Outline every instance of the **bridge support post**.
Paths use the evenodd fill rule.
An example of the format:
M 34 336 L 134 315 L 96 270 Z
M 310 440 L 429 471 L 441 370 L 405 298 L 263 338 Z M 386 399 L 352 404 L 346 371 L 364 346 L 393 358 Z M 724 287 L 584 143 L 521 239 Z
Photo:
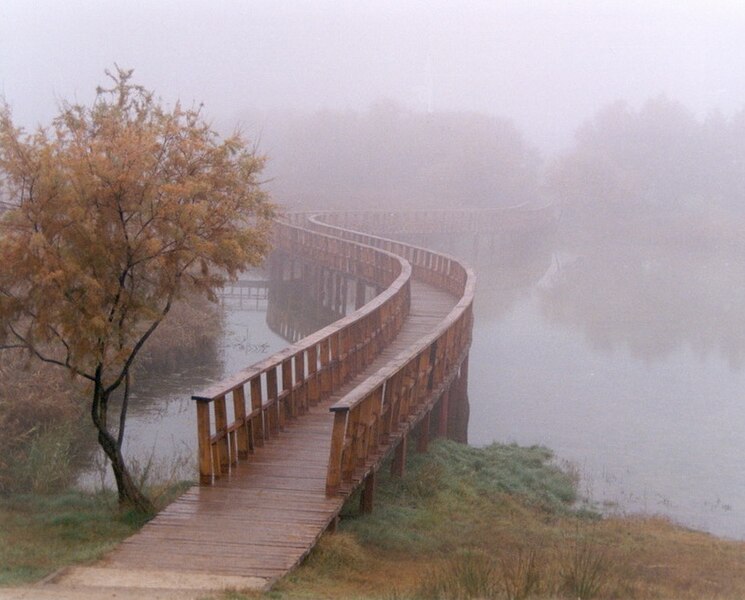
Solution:
M 400 477 L 404 475 L 405 471 L 408 437 L 405 433 L 396 448 L 393 460 L 391 466 L 391 474 Z
M 373 469 L 367 476 L 364 481 L 363 488 L 360 500 L 360 512 L 364 514 L 368 514 L 372 512 L 374 503 L 374 499 L 376 478 L 376 473 Z
M 348 278 L 342 274 L 340 274 L 340 299 L 339 311 L 341 316 L 345 316 L 347 312 L 347 307 L 349 300 Z
M 466 354 L 463 361 L 460 366 L 460 371 L 458 376 L 451 385 L 450 396 L 448 422 L 448 439 L 462 443 L 467 443 L 467 432 L 470 408 L 467 394 L 468 374 L 468 354 Z
M 197 410 L 198 442 L 200 483 L 204 485 L 208 485 L 212 483 L 213 477 L 213 463 L 210 439 L 210 412 L 208 403 L 199 401 L 196 406 Z
M 431 410 L 425 415 L 420 422 L 418 430 L 417 447 L 417 453 L 423 453 L 427 452 L 430 436 Z
M 360 309 L 365 303 L 366 287 L 365 283 L 361 280 L 357 279 L 356 283 L 355 292 L 355 310 Z
M 452 382 L 444 391 L 439 401 L 438 428 L 437 433 L 439 437 L 447 437 L 448 431 L 449 402 Z

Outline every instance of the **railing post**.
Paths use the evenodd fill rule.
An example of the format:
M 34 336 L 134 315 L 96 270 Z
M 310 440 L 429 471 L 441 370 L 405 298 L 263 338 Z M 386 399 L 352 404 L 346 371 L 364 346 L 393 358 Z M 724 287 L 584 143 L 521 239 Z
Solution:
M 307 401 L 310 406 L 316 405 L 320 399 L 320 384 L 318 372 L 318 356 L 317 345 L 313 344 L 308 349 L 308 366 L 308 372 L 307 376 L 308 378 Z
M 253 448 L 252 434 L 253 434 L 252 428 L 246 420 L 246 407 L 243 384 L 233 390 L 233 400 L 235 420 L 241 423 L 236 430 L 236 439 L 237 454 L 236 459 L 232 462 L 237 463 L 237 459 L 241 459 L 245 460 L 248 456 L 249 450 Z
M 281 412 L 277 395 L 277 366 L 273 366 L 266 372 L 267 394 L 267 400 L 268 428 L 270 435 L 278 435 L 279 431 L 283 424 L 281 420 Z
M 218 473 L 225 473 L 229 471 L 230 458 L 229 437 L 227 430 L 227 417 L 225 396 L 221 395 L 214 400 L 215 412 L 217 460 L 218 466 L 214 474 L 219 477 Z
M 285 418 L 293 418 L 297 417 L 297 406 L 296 408 L 293 387 L 293 376 L 292 372 L 293 366 L 293 358 L 290 357 L 282 361 L 281 365 L 282 373 L 282 389 L 280 399 L 280 406 L 279 410 L 280 418 L 280 428 L 284 427 Z
M 308 402 L 306 376 L 306 371 L 305 360 L 306 362 L 305 351 L 301 351 L 295 354 L 293 367 L 295 375 L 295 381 L 293 389 L 293 402 L 297 414 L 305 414 L 308 410 Z
M 324 398 L 331 393 L 333 380 L 331 362 L 333 359 L 330 355 L 330 338 L 324 338 L 320 344 L 320 363 L 321 367 L 320 382 L 320 387 L 322 398 Z
M 198 445 L 199 461 L 199 469 L 200 483 L 207 485 L 211 484 L 213 480 L 213 468 L 211 447 L 210 416 L 209 402 L 205 400 L 198 400 L 196 404 L 197 412 Z
M 261 386 L 261 376 L 257 375 L 250 380 L 250 391 L 252 414 L 252 430 L 254 443 L 259 446 L 263 446 L 266 435 L 263 411 L 262 393 Z
M 338 493 L 342 479 L 342 463 L 347 424 L 348 410 L 334 410 L 334 419 L 327 475 L 326 488 L 326 492 L 327 496 L 332 496 Z
M 330 335 L 331 358 L 331 387 L 329 391 L 332 389 L 336 389 L 342 382 L 341 377 L 341 355 L 339 333 L 338 331 Z

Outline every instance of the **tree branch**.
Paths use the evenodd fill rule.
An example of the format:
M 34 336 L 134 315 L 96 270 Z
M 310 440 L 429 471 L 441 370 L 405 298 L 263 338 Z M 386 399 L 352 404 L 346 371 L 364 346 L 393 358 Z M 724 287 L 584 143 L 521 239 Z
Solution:
M 69 370 L 78 376 L 82 377 L 91 381 L 95 381 L 94 377 L 80 370 L 69 362 L 69 355 L 64 362 L 44 355 L 41 352 L 34 344 L 29 341 L 22 335 L 18 333 L 12 325 L 9 325 L 10 332 L 22 343 L 21 347 L 27 350 L 43 362 L 63 367 Z
M 161 312 L 159 318 L 154 321 L 136 343 L 129 355 L 116 379 L 107 387 L 105 388 L 104 393 L 109 393 L 115 389 L 121 384 L 123 380 L 128 374 L 132 364 L 144 344 L 169 312 L 171 307 L 174 295 L 173 290 L 169 295 L 165 306 Z

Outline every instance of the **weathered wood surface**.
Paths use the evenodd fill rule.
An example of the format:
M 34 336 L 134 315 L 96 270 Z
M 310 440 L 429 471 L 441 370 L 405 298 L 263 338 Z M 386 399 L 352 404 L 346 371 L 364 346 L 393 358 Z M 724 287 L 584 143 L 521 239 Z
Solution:
M 410 283 L 412 272 L 410 264 L 394 253 L 278 222 L 275 232 L 275 243 L 284 250 L 304 256 L 344 274 L 375 283 L 385 291 L 350 315 L 339 320 L 278 353 L 194 395 L 196 401 L 200 483 L 208 484 L 230 472 L 233 467 L 285 427 L 287 419 L 306 413 L 310 407 L 324 400 L 341 385 L 365 369 L 399 332 L 410 309 Z
M 321 404 L 309 407 L 306 415 L 286 421 L 284 432 L 268 440 L 246 460 L 233 466 L 229 475 L 218 479 L 212 486 L 195 486 L 158 515 L 139 532 L 118 546 L 104 561 L 104 566 L 116 569 L 162 569 L 187 573 L 205 571 L 215 575 L 235 575 L 261 578 L 268 583 L 295 567 L 309 551 L 326 528 L 336 518 L 344 500 L 344 495 L 327 497 L 326 480 L 334 415 L 328 408 L 338 401 L 436 327 L 453 308 L 458 298 L 415 280 L 412 284 L 411 312 L 398 335 L 365 371 L 361 372 Z

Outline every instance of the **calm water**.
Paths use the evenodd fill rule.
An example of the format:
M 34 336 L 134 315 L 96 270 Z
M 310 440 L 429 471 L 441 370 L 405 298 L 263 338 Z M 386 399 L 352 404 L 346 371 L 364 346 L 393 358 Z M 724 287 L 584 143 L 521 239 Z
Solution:
M 284 348 L 289 344 L 270 330 L 266 323 L 266 311 L 225 310 L 225 334 L 219 342 L 217 354 L 201 366 L 163 375 L 138 378 L 131 396 L 124 448 L 125 457 L 140 468 L 150 462 L 152 475 L 156 480 L 160 478 L 195 479 L 197 450 L 196 429 L 196 411 L 191 395 L 199 390 Z M 102 485 L 113 486 L 113 479 L 100 453 L 96 453 L 96 467 L 82 474 L 80 481 L 81 485 L 95 488 Z
M 745 454 L 745 340 L 745 270 L 725 251 L 709 248 L 682 252 L 651 247 L 608 247 L 603 249 L 562 251 L 533 239 L 507 245 L 461 242 L 460 247 L 444 239 L 413 240 L 465 257 L 477 269 L 476 325 L 470 358 L 471 444 L 482 445 L 493 441 L 548 445 L 560 460 L 568 462 L 581 475 L 581 490 L 608 511 L 664 514 L 681 523 L 729 537 L 745 538 L 745 470 L 741 456 Z M 195 410 L 189 395 L 198 389 L 288 345 L 267 328 L 264 312 L 228 311 L 225 336 L 214 361 L 199 368 L 141 382 L 132 403 L 126 452 L 142 463 L 152 456 L 168 472 L 178 468 L 185 477 L 195 477 Z M 89 485 L 96 485 L 99 476 L 94 470 L 82 478 Z
M 545 246 L 476 257 L 479 280 L 469 388 L 471 405 L 470 442 L 478 445 L 496 441 L 546 445 L 580 472 L 582 490 L 610 511 L 664 514 L 681 523 L 729 537 L 745 538 L 745 470 L 741 457 L 745 452 L 745 372 L 743 368 L 745 275 L 737 260 L 722 251 L 706 249 L 681 252 L 656 248 L 611 247 L 587 252 L 562 253 Z

